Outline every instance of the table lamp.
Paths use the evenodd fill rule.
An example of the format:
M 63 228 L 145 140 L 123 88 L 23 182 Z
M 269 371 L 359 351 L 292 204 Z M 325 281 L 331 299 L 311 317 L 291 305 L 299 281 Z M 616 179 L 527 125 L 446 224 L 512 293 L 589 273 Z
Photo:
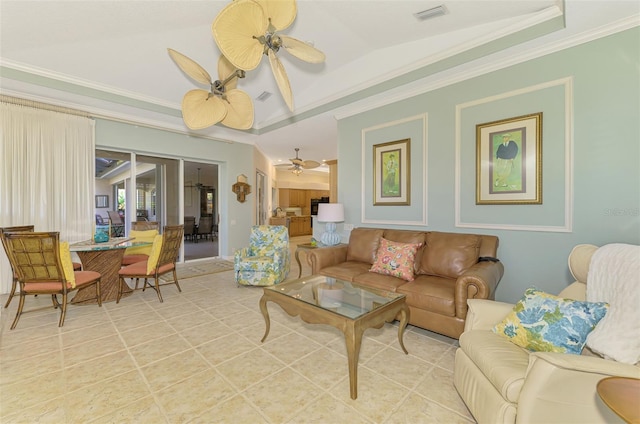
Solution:
M 337 203 L 320 203 L 318 206 L 318 213 L 317 218 L 318 222 L 325 222 L 325 231 L 321 236 L 321 243 L 328 246 L 333 246 L 339 244 L 341 240 L 340 234 L 336 233 L 336 222 L 344 222 L 344 209 L 343 204 Z

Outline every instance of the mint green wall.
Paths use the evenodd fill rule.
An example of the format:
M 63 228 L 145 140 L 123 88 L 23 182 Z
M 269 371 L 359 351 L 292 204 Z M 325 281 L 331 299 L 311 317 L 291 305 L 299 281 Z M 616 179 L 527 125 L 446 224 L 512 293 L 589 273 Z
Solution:
M 253 198 L 244 203 L 237 202 L 235 196 L 231 191 L 231 186 L 236 180 L 236 176 L 242 174 L 249 176 L 255 175 L 255 168 L 253 163 L 254 146 L 241 143 L 226 143 L 133 125 L 100 119 L 96 119 L 96 146 L 100 148 L 141 153 L 153 156 L 164 156 L 184 159 L 188 161 L 206 161 L 218 163 L 220 171 L 219 185 L 221 228 L 228 228 L 227 238 L 221 237 L 219 249 L 220 256 L 233 256 L 233 248 L 240 248 L 248 244 L 250 228 L 253 223 L 254 205 Z
M 505 274 L 497 290 L 496 300 L 516 301 L 530 284 L 555 294 L 572 281 L 567 265 L 567 258 L 573 246 L 580 243 L 606 244 L 618 242 L 640 244 L 640 43 L 640 28 L 632 29 L 462 82 L 340 120 L 338 124 L 338 199 L 345 204 L 346 223 L 361 226 L 417 229 L 498 235 L 500 239 L 499 257 L 505 265 Z M 573 227 L 571 232 L 529 231 L 455 227 L 456 106 L 477 100 L 564 78 L 572 78 L 573 132 Z M 564 143 L 564 90 L 555 87 L 465 109 L 461 115 L 461 221 L 468 222 L 563 226 L 565 206 L 564 177 L 565 166 Z M 363 224 L 361 199 L 368 187 L 362 187 L 362 175 L 368 176 L 371 158 L 371 145 L 381 142 L 364 134 L 365 169 L 362 169 L 363 130 L 385 123 L 427 113 L 427 140 L 413 134 L 411 143 L 427 147 L 427 226 Z M 543 111 L 543 205 L 475 205 L 475 124 Z M 386 220 L 395 220 L 407 210 L 414 211 L 423 207 L 414 201 L 409 207 L 376 207 L 376 213 Z M 387 134 L 390 142 L 407 136 L 406 128 L 399 124 Z M 421 158 L 412 155 L 411 168 L 422 167 Z M 422 193 L 412 192 L 412 198 L 420 199 Z M 366 217 L 370 208 L 367 203 L 364 213 Z

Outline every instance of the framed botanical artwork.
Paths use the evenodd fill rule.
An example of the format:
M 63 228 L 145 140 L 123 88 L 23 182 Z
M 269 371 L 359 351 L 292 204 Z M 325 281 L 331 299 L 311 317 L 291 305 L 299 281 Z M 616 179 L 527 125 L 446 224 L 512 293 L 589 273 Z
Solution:
M 476 204 L 542 204 L 542 112 L 476 125 Z
M 410 138 L 401 140 L 378 144 L 373 146 L 373 172 L 374 180 L 373 184 L 374 192 L 374 206 L 389 205 L 389 206 L 406 205 L 410 205 Z
M 95 207 L 98 208 L 108 208 L 109 206 L 109 196 L 107 195 L 96 195 L 95 198 Z

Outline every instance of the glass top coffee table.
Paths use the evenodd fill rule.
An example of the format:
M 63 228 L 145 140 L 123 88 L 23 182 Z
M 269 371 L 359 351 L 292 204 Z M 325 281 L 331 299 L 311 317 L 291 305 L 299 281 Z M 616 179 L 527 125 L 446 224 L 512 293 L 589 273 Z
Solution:
M 320 275 L 315 275 L 264 288 L 264 293 L 260 301 L 260 308 L 266 323 L 266 329 L 262 342 L 266 341 L 270 328 L 270 322 L 266 302 L 271 301 L 277 304 L 291 316 L 299 316 L 305 322 L 312 324 L 326 324 L 336 327 L 344 333 L 347 349 L 351 399 L 357 399 L 357 367 L 363 332 L 369 328 L 380 328 L 387 322 L 392 322 L 399 314 L 401 322 L 398 331 L 399 343 L 403 351 L 408 354 L 403 342 L 403 334 L 409 319 L 409 311 L 404 295 L 366 287 Z

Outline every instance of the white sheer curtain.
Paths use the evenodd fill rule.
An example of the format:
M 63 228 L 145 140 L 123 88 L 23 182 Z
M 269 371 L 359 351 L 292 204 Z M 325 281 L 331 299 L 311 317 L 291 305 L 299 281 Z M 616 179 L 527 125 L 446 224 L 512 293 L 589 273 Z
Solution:
M 72 242 L 91 238 L 94 218 L 95 164 L 95 140 L 94 121 L 90 118 L 19 105 L 0 102 L 0 153 L 2 165 L 0 169 L 0 227 L 34 224 L 36 231 L 59 231 L 61 240 Z M 11 273 L 4 249 L 0 249 L 0 293 L 8 293 L 11 286 Z

